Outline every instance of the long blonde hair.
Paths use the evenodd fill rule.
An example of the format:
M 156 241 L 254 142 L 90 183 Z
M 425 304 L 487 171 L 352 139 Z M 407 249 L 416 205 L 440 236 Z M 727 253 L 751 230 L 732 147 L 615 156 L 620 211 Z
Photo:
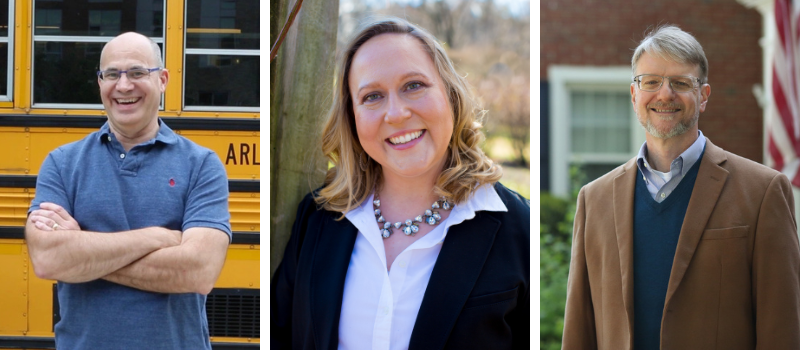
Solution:
M 376 20 L 363 24 L 346 46 L 337 64 L 336 85 L 333 90 L 333 100 L 321 137 L 322 151 L 334 166 L 327 171 L 325 185 L 314 200 L 325 209 L 345 213 L 362 203 L 381 182 L 382 175 L 381 165 L 369 157 L 359 143 L 354 118 L 352 99 L 350 94 L 348 78 L 352 60 L 357 50 L 368 40 L 381 34 L 394 33 L 411 35 L 420 41 L 424 50 L 428 53 L 444 83 L 454 121 L 453 133 L 449 143 L 445 165 L 434 186 L 434 192 L 439 196 L 443 196 L 456 203 L 463 203 L 477 186 L 498 181 L 502 175 L 502 169 L 484 154 L 479 145 L 484 139 L 480 122 L 485 113 L 478 105 L 471 92 L 465 79 L 457 74 L 451 61 L 435 37 L 422 29 L 402 19 L 390 17 Z

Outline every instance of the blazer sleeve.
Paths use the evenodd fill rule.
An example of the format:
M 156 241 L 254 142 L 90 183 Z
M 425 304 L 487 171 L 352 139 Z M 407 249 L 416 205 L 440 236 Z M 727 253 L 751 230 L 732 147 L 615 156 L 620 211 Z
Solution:
M 594 319 L 594 311 L 591 296 L 591 287 L 589 282 L 585 251 L 585 226 L 586 222 L 585 213 L 585 187 L 579 192 L 573 230 L 571 257 L 568 280 L 564 325 L 562 343 L 562 349 L 566 350 L 573 349 L 578 350 L 597 349 L 596 329 Z
M 295 281 L 298 262 L 310 215 L 314 213 L 316 206 L 311 194 L 308 194 L 301 202 L 298 208 L 295 221 L 293 225 L 291 235 L 285 250 L 282 261 L 276 270 L 271 282 L 270 291 L 270 349 L 292 349 L 292 318 Z
M 755 304 L 757 349 L 800 349 L 800 247 L 797 234 L 792 189 L 787 177 L 782 174 L 776 174 L 769 185 L 760 207 L 753 245 L 752 277 L 753 281 L 753 297 Z

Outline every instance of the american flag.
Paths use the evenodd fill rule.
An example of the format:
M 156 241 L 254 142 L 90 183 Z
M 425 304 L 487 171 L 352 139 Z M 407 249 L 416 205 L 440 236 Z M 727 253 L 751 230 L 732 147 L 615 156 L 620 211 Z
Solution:
M 792 0 L 775 0 L 775 18 L 777 37 L 777 42 L 774 46 L 774 56 L 772 64 L 771 81 L 772 95 L 770 100 L 771 104 L 767 110 L 767 145 L 768 151 L 767 164 L 787 175 L 794 187 L 800 187 L 800 126 L 800 91 L 798 69 L 800 65 L 800 34 L 798 24 L 800 4 L 793 4 Z

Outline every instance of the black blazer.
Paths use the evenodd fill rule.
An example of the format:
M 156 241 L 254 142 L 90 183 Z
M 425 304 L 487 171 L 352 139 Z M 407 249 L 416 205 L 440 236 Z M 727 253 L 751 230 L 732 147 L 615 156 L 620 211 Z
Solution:
M 530 349 L 530 205 L 528 200 L 497 183 L 493 186 L 509 212 L 478 211 L 474 218 L 450 227 L 430 277 L 411 336 L 409 349 Z M 271 282 L 271 310 L 270 339 L 271 349 L 337 349 L 339 321 L 345 278 L 358 230 L 346 218 L 336 222 L 341 213 L 318 209 L 310 193 L 301 202 L 284 257 Z

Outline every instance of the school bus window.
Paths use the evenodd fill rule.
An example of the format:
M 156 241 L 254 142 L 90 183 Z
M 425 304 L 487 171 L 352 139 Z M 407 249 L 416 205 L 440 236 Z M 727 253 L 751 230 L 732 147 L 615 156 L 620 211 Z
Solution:
M 102 49 L 102 43 L 59 42 L 35 42 L 34 49 L 33 95 L 35 103 L 44 103 L 97 104 L 101 103 L 98 93 L 98 89 L 94 72 L 100 55 L 98 51 Z
M 127 31 L 135 31 L 151 37 L 164 37 L 163 24 L 164 2 L 160 0 L 122 0 L 116 1 L 102 0 L 87 0 L 49 1 L 37 0 L 34 6 L 35 22 L 34 35 L 52 35 L 76 37 L 76 41 L 83 41 L 87 39 L 79 37 L 96 36 L 112 37 Z M 54 19 L 48 18 L 42 23 L 38 18 L 42 10 L 56 10 L 52 13 L 61 13 Z M 160 23 L 154 23 L 156 19 Z
M 76 108 L 101 109 L 102 105 L 97 90 L 96 75 L 101 51 L 104 44 L 116 35 L 129 31 L 135 31 L 147 35 L 162 47 L 162 55 L 164 38 L 163 24 L 164 4 L 163 0 L 90 0 L 46 1 L 40 0 L 34 2 L 33 65 L 31 75 L 32 102 L 34 107 L 47 108 Z
M 259 107 L 259 56 L 228 56 L 206 55 L 186 55 L 186 82 L 185 105 L 192 106 Z
M 13 70 L 13 46 L 9 38 L 13 36 L 13 16 L 8 15 L 13 13 L 13 4 L 6 0 L 0 2 L 0 101 L 11 101 L 12 82 Z
M 247 1 L 205 0 L 187 0 L 187 16 L 186 47 L 194 49 L 253 49 L 257 50 L 260 48 L 259 35 L 260 26 L 259 19 L 259 2 L 254 0 Z
M 6 100 L 0 97 L 0 101 L 4 100 L 9 102 L 8 96 L 10 95 L 9 92 L 11 90 L 10 85 L 9 73 L 10 67 L 9 62 L 9 46 L 7 42 L 0 42 L 0 96 L 6 97 Z M 5 67 L 9 67 L 8 69 L 1 69 Z
M 186 27 L 185 74 L 183 102 L 187 110 L 227 110 L 258 111 L 259 103 L 259 30 L 259 1 L 207 0 L 187 0 Z

